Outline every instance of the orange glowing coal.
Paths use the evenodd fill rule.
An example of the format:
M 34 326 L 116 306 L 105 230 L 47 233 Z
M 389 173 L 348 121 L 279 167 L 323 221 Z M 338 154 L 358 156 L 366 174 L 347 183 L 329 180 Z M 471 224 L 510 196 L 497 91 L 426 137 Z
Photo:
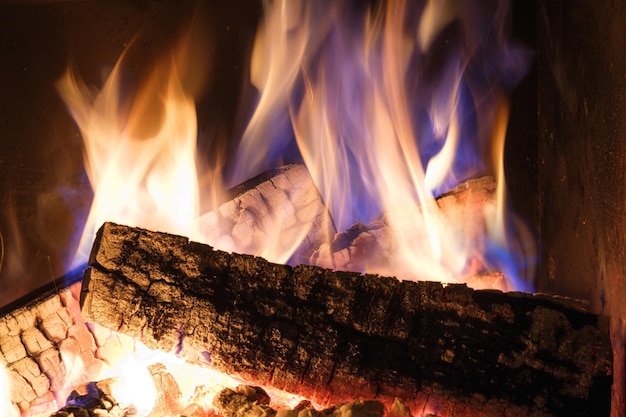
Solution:
M 157 65 L 133 98 L 124 95 L 119 82 L 124 69 L 123 55 L 100 90 L 89 89 L 71 67 L 57 85 L 84 139 L 85 168 L 95 195 L 72 266 L 85 263 L 97 228 L 106 221 L 179 234 L 224 250 L 239 251 L 238 243 L 198 227 L 201 206 L 209 206 L 229 183 L 237 184 L 293 156 L 280 154 L 294 140 L 300 154 L 340 231 L 359 221 L 369 223 L 385 213 L 394 253 L 385 266 L 365 264 L 354 266 L 358 271 L 389 274 L 405 279 L 463 282 L 476 270 L 476 261 L 484 269 L 503 271 L 509 280 L 501 288 L 526 290 L 531 286 L 519 272 L 528 268 L 526 254 L 532 252 L 523 230 L 507 210 L 503 157 L 508 115 L 507 91 L 524 72 L 525 54 L 505 43 L 508 6 L 500 1 L 487 19 L 477 2 L 427 0 L 424 4 L 402 0 L 389 0 L 373 7 L 346 1 L 264 0 L 264 14 L 252 52 L 251 83 L 259 91 L 256 107 L 239 142 L 232 173 L 201 170 L 196 152 L 197 120 L 193 94 L 184 87 L 193 71 L 193 60 L 179 51 Z M 133 350 L 129 355 L 110 351 L 104 359 L 110 367 L 84 376 L 78 357 L 63 357 L 71 384 L 120 374 L 129 386 L 117 388 L 122 394 L 140 385 L 148 389 L 134 405 L 141 415 L 150 415 L 155 395 L 145 374 L 151 353 Z M 485 206 L 476 225 L 461 224 L 463 216 L 443 216 L 435 198 L 463 181 L 486 173 L 496 177 L 498 198 Z M 174 372 L 187 397 L 197 384 L 215 381 L 216 386 L 232 386 L 235 382 L 223 376 L 201 375 L 199 383 L 187 370 Z M 253 254 L 284 263 L 290 256 L 268 236 L 253 249 Z M 0 371 L 0 403 L 4 415 L 13 416 L 4 372 Z M 210 178 L 211 188 L 201 187 L 199 177 Z M 303 225 L 302 237 L 311 225 Z M 177 368 L 175 356 L 168 359 Z

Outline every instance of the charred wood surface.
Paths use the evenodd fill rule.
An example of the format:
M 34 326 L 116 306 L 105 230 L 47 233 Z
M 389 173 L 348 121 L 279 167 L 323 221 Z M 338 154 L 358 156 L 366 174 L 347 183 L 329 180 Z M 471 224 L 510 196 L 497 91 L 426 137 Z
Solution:
M 149 347 L 171 352 L 254 383 L 269 385 L 305 396 L 320 404 L 330 404 L 357 398 L 382 400 L 388 406 L 397 396 L 413 410 L 448 416 L 470 415 L 532 415 L 581 416 L 606 414 L 610 396 L 611 376 L 611 351 L 606 318 L 582 311 L 570 300 L 537 295 L 473 290 L 464 285 L 400 281 L 394 278 L 334 271 L 312 266 L 292 267 L 270 263 L 260 258 L 222 252 L 177 236 L 107 223 L 99 231 L 82 287 L 81 302 L 83 314 L 96 323 L 142 340 Z

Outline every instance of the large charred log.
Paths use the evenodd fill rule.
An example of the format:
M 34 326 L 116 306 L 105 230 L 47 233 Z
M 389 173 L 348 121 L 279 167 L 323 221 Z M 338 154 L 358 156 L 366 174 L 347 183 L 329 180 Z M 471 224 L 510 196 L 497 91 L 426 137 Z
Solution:
M 554 297 L 494 291 L 475 291 L 464 285 L 444 285 L 434 282 L 404 282 L 393 278 L 334 271 L 312 266 L 292 267 L 274 264 L 256 257 L 226 253 L 181 237 L 108 223 L 99 230 L 81 293 L 82 313 L 96 323 L 139 339 L 152 348 L 177 353 L 189 360 L 237 376 L 254 383 L 272 386 L 305 396 L 322 405 L 360 398 L 381 400 L 389 406 L 396 396 L 411 408 L 449 416 L 467 415 L 566 416 L 607 415 L 610 401 L 611 375 L 611 351 L 606 318 L 585 312 L 573 301 Z

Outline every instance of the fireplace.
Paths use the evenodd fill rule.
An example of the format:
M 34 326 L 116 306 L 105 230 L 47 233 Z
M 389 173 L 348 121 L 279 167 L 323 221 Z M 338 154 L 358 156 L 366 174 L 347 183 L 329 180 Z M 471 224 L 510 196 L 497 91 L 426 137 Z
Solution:
M 91 193 L 82 165 L 82 143 L 77 129 L 53 86 L 72 60 L 88 82 L 99 86 L 128 43 L 136 42 L 124 81 L 131 89 L 147 70 L 146 65 L 174 43 L 174 39 L 193 15 L 208 22 L 197 27 L 211 52 L 204 92 L 197 99 L 201 151 L 214 155 L 216 144 L 202 144 L 202 136 L 236 137 L 242 124 L 239 105 L 251 93 L 241 87 L 248 75 L 248 58 L 262 6 L 257 1 L 203 3 L 162 1 L 110 2 L 32 2 L 4 2 L 0 7 L 2 23 L 2 77 L 3 105 L 0 116 L 3 135 L 0 165 L 3 175 L 1 234 L 0 302 L 6 312 L 20 303 L 19 298 L 68 274 L 68 248 L 76 248 L 76 230 L 87 214 Z M 626 146 L 623 130 L 624 57 L 621 51 L 625 36 L 626 10 L 608 1 L 590 5 L 580 2 L 553 1 L 546 3 L 515 1 L 513 5 L 513 29 L 516 37 L 535 51 L 536 60 L 513 93 L 505 156 L 511 203 L 536 232 L 540 251 L 535 291 L 584 299 L 592 312 L 610 316 L 615 367 L 612 416 L 624 414 L 624 345 L 626 338 L 626 313 L 619 300 L 626 290 L 626 261 L 623 249 L 626 232 L 624 174 Z M 228 149 L 232 144 L 226 140 L 219 145 Z

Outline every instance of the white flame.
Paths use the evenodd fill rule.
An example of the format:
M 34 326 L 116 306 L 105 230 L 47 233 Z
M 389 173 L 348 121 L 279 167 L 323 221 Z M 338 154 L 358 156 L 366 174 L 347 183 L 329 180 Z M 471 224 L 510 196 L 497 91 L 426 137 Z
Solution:
M 0 360 L 0 416 L 5 417 L 17 417 L 20 415 L 19 411 L 16 407 L 11 400 L 11 386 L 9 380 L 8 370 L 6 369 L 4 364 Z
M 428 1 L 423 9 L 406 0 L 390 0 L 384 7 L 353 10 L 348 2 L 333 1 L 328 13 L 323 13 L 309 1 L 265 1 L 265 20 L 258 33 L 253 55 L 252 82 L 259 89 L 260 99 L 240 144 L 237 162 L 240 169 L 238 180 L 244 180 L 251 167 L 259 169 L 290 139 L 283 126 L 287 110 L 300 154 L 327 204 L 339 230 L 344 230 L 357 221 L 370 221 L 383 211 L 393 236 L 393 250 L 384 267 L 368 264 L 351 266 L 361 271 L 391 274 L 406 278 L 461 281 L 476 270 L 476 264 L 485 264 L 491 239 L 502 248 L 508 247 L 504 236 L 505 184 L 502 166 L 506 117 L 495 113 L 509 112 L 500 99 L 503 90 L 496 84 L 502 76 L 495 74 L 484 92 L 475 85 L 477 55 L 492 52 L 493 43 L 506 50 L 499 33 L 490 33 L 487 28 L 475 28 L 468 16 L 460 16 L 461 4 L 454 0 Z M 473 217 L 449 216 L 435 202 L 435 193 L 447 190 L 464 179 L 489 171 L 498 181 L 496 203 Z M 437 73 L 422 68 L 434 65 L 428 55 L 445 29 L 458 19 L 463 34 L 445 50 L 437 51 L 443 58 Z M 460 156 L 472 141 L 476 141 L 475 157 L 485 153 L 491 135 L 494 156 L 500 161 L 491 172 L 487 161 L 466 162 Z M 493 24 L 500 28 L 504 7 L 498 6 Z M 282 121 L 279 127 L 271 125 L 276 119 Z M 278 138 L 268 146 L 268 138 Z M 467 113 L 478 119 L 474 123 Z
M 58 88 L 81 132 L 85 145 L 87 173 L 94 190 L 92 205 L 73 266 L 77 266 L 86 260 L 96 231 L 104 221 L 113 221 L 135 226 L 193 236 L 199 201 L 195 156 L 196 148 L 196 112 L 193 98 L 185 94 L 178 78 L 174 63 L 158 67 L 146 87 L 146 92 L 135 100 L 133 110 L 127 115 L 122 111 L 119 93 L 121 58 L 100 92 L 93 94 L 70 69 L 58 84 Z
M 148 416 L 155 406 L 157 395 L 153 380 L 148 368 L 131 357 L 126 357 L 119 360 L 115 368 L 122 371 L 122 375 L 116 379 L 114 384 L 111 387 L 112 396 L 118 401 L 119 406 L 123 409 L 134 408 L 137 416 L 140 417 Z

